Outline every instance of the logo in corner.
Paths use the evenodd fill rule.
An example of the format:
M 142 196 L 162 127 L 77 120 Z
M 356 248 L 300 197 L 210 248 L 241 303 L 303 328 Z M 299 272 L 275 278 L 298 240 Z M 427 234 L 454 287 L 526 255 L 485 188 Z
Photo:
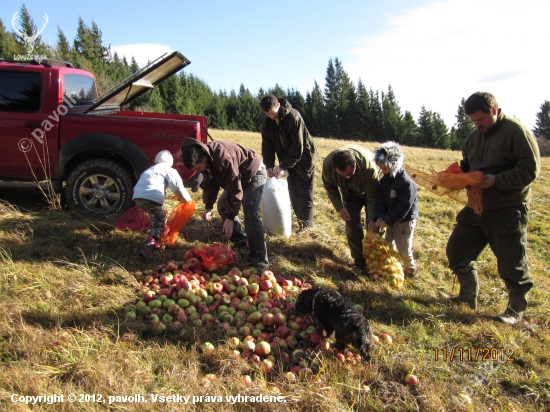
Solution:
M 19 34 L 25 43 L 25 47 L 27 56 L 31 56 L 35 46 L 35 42 L 38 37 L 43 31 L 48 23 L 49 19 L 48 15 L 45 12 L 44 18 L 44 22 L 42 27 L 39 31 L 35 31 L 32 35 L 28 35 L 25 30 L 21 30 L 18 26 L 19 26 L 17 20 L 19 16 L 19 11 L 14 13 L 12 20 L 12 27 L 17 34 Z

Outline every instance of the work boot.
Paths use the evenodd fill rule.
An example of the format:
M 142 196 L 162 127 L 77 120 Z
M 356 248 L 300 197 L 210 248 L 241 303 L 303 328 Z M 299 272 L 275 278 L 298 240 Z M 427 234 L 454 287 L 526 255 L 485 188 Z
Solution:
M 457 274 L 457 278 L 460 284 L 460 288 L 459 295 L 454 297 L 448 297 L 449 301 L 454 304 L 466 303 L 470 308 L 470 309 L 477 310 L 477 298 L 479 291 L 479 287 L 477 273 L 476 271 L 470 271 L 466 274 Z
M 509 301 L 506 309 L 504 313 L 496 317 L 496 320 L 510 325 L 514 325 L 523 318 L 526 307 L 528 302 L 527 293 L 521 292 L 509 292 Z
M 411 279 L 415 277 L 416 273 L 416 268 L 405 268 L 404 270 L 404 274 L 405 278 Z
M 160 249 L 161 245 L 160 244 L 156 238 L 152 236 L 149 236 L 145 242 L 142 248 L 138 253 L 138 256 L 144 258 L 148 258 L 152 257 L 153 253 L 153 251 Z

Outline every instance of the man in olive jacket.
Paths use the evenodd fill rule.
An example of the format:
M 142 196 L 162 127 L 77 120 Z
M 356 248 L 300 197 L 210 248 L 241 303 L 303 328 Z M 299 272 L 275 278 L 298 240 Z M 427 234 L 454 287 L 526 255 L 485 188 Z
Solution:
M 291 104 L 285 99 L 279 99 L 273 95 L 266 95 L 261 102 L 261 108 L 265 115 L 262 128 L 262 156 L 267 169 L 268 178 L 273 176 L 279 178 L 288 170 L 288 187 L 291 204 L 298 220 L 299 230 L 311 227 L 313 223 L 313 185 L 315 166 L 318 160 L 318 152 L 314 140 L 310 135 L 299 112 L 292 108 Z M 275 153 L 279 161 L 279 166 L 275 167 Z
M 362 243 L 364 232 L 361 223 L 361 211 L 365 206 L 368 228 L 376 226 L 376 217 L 375 212 L 377 189 L 383 174 L 374 161 L 374 155 L 364 147 L 354 144 L 350 144 L 339 148 L 330 153 L 323 162 L 322 177 L 323 184 L 329 199 L 340 216 L 345 222 L 346 235 L 355 267 L 362 269 L 366 267 L 366 261 L 363 255 Z
M 459 296 L 449 298 L 454 303 L 465 303 L 476 310 L 479 287 L 475 262 L 488 244 L 496 257 L 498 272 L 508 291 L 509 300 L 505 312 L 495 319 L 510 324 L 514 324 L 521 319 L 527 306 L 528 292 L 533 286 L 526 249 L 527 245 L 527 236 L 528 210 L 531 197 L 530 185 L 540 173 L 540 157 L 538 145 L 531 131 L 519 122 L 506 116 L 499 108 L 495 98 L 491 93 L 477 92 L 468 98 L 464 105 L 465 111 L 477 128 L 464 141 L 460 166 L 463 171 L 482 171 L 484 175 L 479 187 L 483 188 L 482 199 L 483 212 L 478 216 L 469 206 L 462 209 L 456 217 L 457 223 L 449 239 L 446 250 L 450 268 L 457 277 L 460 287 Z

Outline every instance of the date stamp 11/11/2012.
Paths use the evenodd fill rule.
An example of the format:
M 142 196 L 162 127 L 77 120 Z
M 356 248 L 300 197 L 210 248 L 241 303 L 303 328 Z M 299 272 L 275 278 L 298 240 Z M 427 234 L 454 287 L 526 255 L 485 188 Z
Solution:
M 505 347 L 453 347 L 449 348 L 445 347 L 441 348 L 434 348 L 435 361 L 451 362 L 455 361 L 468 362 L 478 362 L 495 361 L 501 363 L 514 361 L 514 355 L 515 349 L 511 346 L 507 346 Z

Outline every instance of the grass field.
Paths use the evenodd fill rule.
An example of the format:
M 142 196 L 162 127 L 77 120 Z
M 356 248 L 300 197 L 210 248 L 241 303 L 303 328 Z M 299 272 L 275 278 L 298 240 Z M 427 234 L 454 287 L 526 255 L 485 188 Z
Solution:
M 209 225 L 198 219 L 203 208 L 199 193 L 193 194 L 200 210 L 182 232 L 176 247 L 166 248 L 146 263 L 135 256 L 146 234 L 115 230 L 115 219 L 98 220 L 59 210 L 49 210 L 38 194 L 9 190 L 0 194 L 5 200 L 0 205 L 0 410 L 13 411 L 75 411 L 79 410 L 152 411 L 236 411 L 247 410 L 270 411 L 541 411 L 550 410 L 550 317 L 548 272 L 550 268 L 550 158 L 543 158 L 541 176 L 533 185 L 533 199 L 529 229 L 529 253 L 535 284 L 525 322 L 513 327 L 496 323 L 491 318 L 504 310 L 508 299 L 491 251 L 485 251 L 479 259 L 481 289 L 478 312 L 446 305 L 439 292 L 457 293 L 458 286 L 446 264 L 445 245 L 461 205 L 422 190 L 419 194 L 420 214 L 414 240 L 414 251 L 419 267 L 418 276 L 401 290 L 363 280 L 352 271 L 343 223 L 329 202 L 321 183 L 321 161 L 318 165 L 315 184 L 315 229 L 289 238 L 266 236 L 272 271 L 283 276 L 297 275 L 326 286 L 337 287 L 355 302 L 363 305 L 375 334 L 389 333 L 395 342 L 390 346 L 378 346 L 370 363 L 353 365 L 322 358 L 321 372 L 311 381 L 289 383 L 277 373 L 265 377 L 242 359 L 233 359 L 224 339 L 205 328 L 191 329 L 185 337 L 155 337 L 141 321 L 125 321 L 123 307 L 137 300 L 138 285 L 129 271 L 151 268 L 170 259 L 181 259 L 185 251 L 197 242 L 224 242 L 218 217 Z M 406 165 L 425 170 L 432 166 L 439 171 L 460 158 L 459 152 L 404 147 Z M 258 133 L 210 131 L 215 139 L 230 140 L 260 151 L 260 137 Z M 479 348 L 506 348 L 513 361 L 497 362 L 468 359 L 467 348 L 474 352 Z M 26 405 L 19 396 L 55 395 L 63 395 L 65 402 Z M 280 396 L 284 402 L 242 402 L 225 396 Z M 345 142 L 331 139 L 316 139 L 322 158 Z M 207 358 L 201 351 L 202 341 L 215 341 L 218 351 Z M 404 376 L 412 370 L 421 380 L 418 386 L 404 385 Z M 181 395 L 164 403 L 152 402 L 155 395 Z M 242 376 L 252 375 L 254 386 L 247 386 Z M 136 339 L 120 339 L 126 331 L 134 333 Z M 69 394 L 77 395 L 76 402 L 68 402 Z M 245 262 L 240 255 L 236 265 L 244 267 Z M 205 380 L 206 374 L 215 374 L 216 380 Z M 108 406 L 108 396 L 119 396 Z M 369 142 L 366 147 L 373 150 L 377 145 Z M 454 347 L 454 360 L 448 359 Z M 470 405 L 462 395 L 470 396 Z

